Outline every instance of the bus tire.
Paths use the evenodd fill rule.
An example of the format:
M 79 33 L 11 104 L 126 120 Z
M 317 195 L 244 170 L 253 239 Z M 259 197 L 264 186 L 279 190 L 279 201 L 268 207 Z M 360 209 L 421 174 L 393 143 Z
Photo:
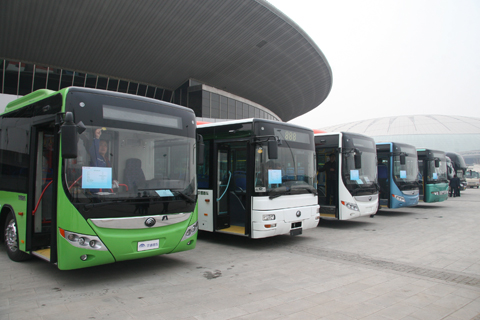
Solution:
M 13 213 L 9 212 L 6 219 L 4 229 L 4 238 L 5 248 L 10 259 L 17 262 L 24 261 L 30 259 L 31 257 L 30 255 L 24 252 L 19 249 L 18 240 L 18 232 L 15 217 Z

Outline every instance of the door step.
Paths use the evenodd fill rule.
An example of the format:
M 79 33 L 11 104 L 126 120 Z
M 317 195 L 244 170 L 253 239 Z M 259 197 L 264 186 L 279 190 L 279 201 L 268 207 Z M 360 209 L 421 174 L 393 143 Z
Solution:
M 45 248 L 47 249 L 42 249 L 34 251 L 32 251 L 32 255 L 33 255 L 49 262 L 50 260 L 50 248 Z
M 331 217 L 335 218 L 336 216 L 337 211 L 335 206 L 320 205 L 320 213 L 321 217 Z
M 336 218 L 336 215 L 335 214 L 327 213 L 321 213 L 320 215 L 321 217 L 325 217 Z
M 245 227 L 237 226 L 231 226 L 228 228 L 217 230 L 217 232 L 232 233 L 241 235 L 245 235 Z

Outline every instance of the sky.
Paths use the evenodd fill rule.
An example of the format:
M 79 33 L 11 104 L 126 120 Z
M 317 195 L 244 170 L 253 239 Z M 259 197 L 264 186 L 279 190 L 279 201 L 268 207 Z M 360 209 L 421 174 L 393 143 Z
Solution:
M 332 90 L 324 102 L 312 111 L 288 122 L 319 129 L 334 125 L 357 121 L 390 116 L 433 114 L 466 116 L 480 118 L 480 1 L 475 0 L 311 0 L 267 0 L 286 15 L 305 31 L 321 50 L 330 64 L 333 76 Z

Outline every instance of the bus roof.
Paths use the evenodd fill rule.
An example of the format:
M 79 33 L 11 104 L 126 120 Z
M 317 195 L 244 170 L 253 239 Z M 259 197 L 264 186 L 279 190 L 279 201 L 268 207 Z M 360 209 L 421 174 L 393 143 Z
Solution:
M 445 153 L 444 151 L 440 150 L 431 149 L 425 148 L 416 148 L 417 150 L 417 152 L 423 151 L 437 153 Z
M 36 101 L 38 101 L 50 96 L 51 96 L 57 93 L 57 91 L 50 90 L 46 89 L 41 89 L 33 92 L 8 103 L 5 109 L 4 113 L 6 113 L 19 109 Z
M 338 132 L 334 132 L 316 133 L 313 135 L 317 136 L 340 135 L 347 135 L 362 137 L 374 140 L 372 137 L 362 134 L 354 132 L 350 132 L 340 131 Z
M 246 118 L 248 119 L 228 120 L 219 122 L 209 123 L 200 124 L 200 122 L 197 122 L 197 126 L 198 128 L 202 128 L 217 127 L 230 125 L 235 124 L 253 123 L 258 122 L 265 122 L 273 124 L 281 125 L 298 128 L 301 129 L 313 131 L 312 129 L 294 124 L 283 122 L 273 120 L 256 118 Z
M 464 169 L 468 168 L 468 167 L 465 162 L 463 156 L 460 155 L 460 154 L 453 152 L 446 152 L 446 155 L 460 168 Z
M 123 97 L 127 97 L 131 99 L 146 101 L 157 103 L 165 106 L 182 109 L 191 113 L 195 112 L 190 108 L 172 103 L 147 97 L 140 96 L 122 92 L 112 91 L 107 90 L 83 87 L 79 87 L 71 86 L 62 89 L 58 91 L 54 91 L 46 89 L 40 89 L 33 92 L 8 103 L 3 114 L 16 110 L 29 105 L 35 102 L 49 97 L 59 93 L 68 91 L 87 92 L 99 94 L 107 94 L 112 96 Z

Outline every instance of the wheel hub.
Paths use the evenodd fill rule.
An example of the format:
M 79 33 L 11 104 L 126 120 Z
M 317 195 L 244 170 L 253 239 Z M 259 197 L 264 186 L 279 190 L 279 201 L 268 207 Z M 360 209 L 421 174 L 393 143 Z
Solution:
M 16 227 L 15 221 L 12 218 L 8 224 L 5 230 L 5 240 L 6 244 L 12 252 L 14 252 L 18 250 L 17 236 Z

